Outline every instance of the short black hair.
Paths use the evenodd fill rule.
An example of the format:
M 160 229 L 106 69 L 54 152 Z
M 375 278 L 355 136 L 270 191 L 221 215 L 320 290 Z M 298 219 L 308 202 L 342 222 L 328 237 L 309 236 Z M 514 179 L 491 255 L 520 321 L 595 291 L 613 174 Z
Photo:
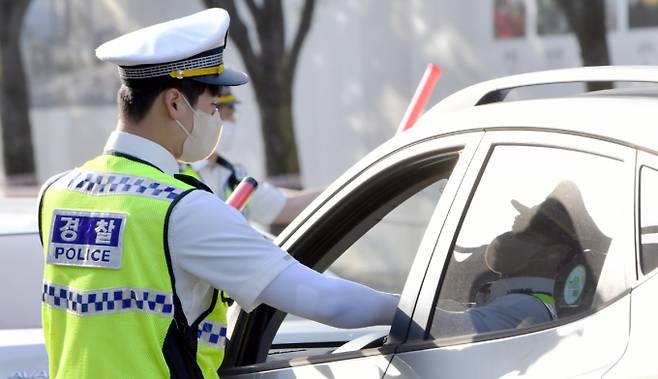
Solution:
M 124 79 L 117 95 L 117 99 L 120 115 L 128 119 L 133 122 L 139 122 L 143 119 L 150 109 L 156 97 L 162 92 L 168 89 L 175 88 L 182 92 L 188 100 L 192 106 L 196 105 L 199 96 L 207 90 L 211 96 L 218 96 L 221 92 L 223 86 L 212 85 L 203 83 L 190 79 L 178 79 L 164 76 L 155 78 L 141 79 Z

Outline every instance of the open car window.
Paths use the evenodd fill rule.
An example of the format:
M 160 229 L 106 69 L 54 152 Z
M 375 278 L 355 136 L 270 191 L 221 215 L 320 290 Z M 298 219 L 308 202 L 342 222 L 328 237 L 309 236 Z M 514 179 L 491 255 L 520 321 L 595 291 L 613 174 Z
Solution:
M 312 212 L 306 222 L 284 239 L 283 246 L 302 263 L 326 275 L 335 275 L 371 286 L 379 290 L 399 293 L 404 286 L 407 296 L 417 296 L 417 292 L 408 292 L 406 288 L 412 278 L 422 280 L 426 265 L 411 265 L 421 245 L 424 259 L 429 259 L 434 245 L 430 240 L 438 238 L 442 216 L 435 213 L 440 199 L 441 208 L 449 209 L 449 199 L 442 195 L 444 188 L 458 188 L 459 179 L 452 180 L 453 171 L 463 175 L 482 134 L 453 137 L 446 141 L 431 141 L 400 150 L 373 163 L 366 169 L 343 181 L 342 186 L 317 209 Z M 358 350 L 381 347 L 386 349 L 385 342 L 391 326 L 347 330 L 333 328 L 285 314 L 263 304 L 248 315 L 243 313 L 236 324 L 227 350 L 229 359 L 224 366 L 226 373 L 250 372 L 290 365 L 288 361 L 295 358 L 334 359 L 334 354 L 350 352 L 361 354 Z M 365 335 L 372 339 L 361 345 L 354 345 Z M 467 141 L 474 141 L 476 145 L 465 147 Z M 396 332 L 403 333 L 404 326 L 400 325 Z
M 442 178 L 435 182 L 430 184 L 416 193 L 394 208 L 348 248 L 344 252 L 337 260 L 330 265 L 326 273 L 361 283 L 380 291 L 395 293 L 401 293 L 412 262 L 433 212 L 447 182 L 447 178 Z
M 362 221 L 374 224 L 337 258 L 323 274 L 330 276 L 339 277 L 364 284 L 377 290 L 392 293 L 401 293 L 414 257 L 436 205 L 448 180 L 441 174 L 436 182 L 424 183 L 422 188 L 391 209 L 400 199 L 391 199 L 394 203 L 385 205 L 380 212 L 371 213 Z M 347 342 L 368 334 L 384 336 L 388 334 L 390 326 L 376 326 L 358 329 L 338 329 L 292 315 L 287 315 L 278 331 L 268 356 L 268 360 L 288 359 L 294 356 L 305 356 L 330 353 Z
M 457 153 L 436 157 L 433 162 L 423 159 L 424 163 L 418 166 L 411 162 L 405 164 L 392 172 L 387 170 L 368 181 L 366 186 L 358 188 L 344 201 L 355 202 L 353 209 L 346 209 L 341 224 L 349 223 L 351 228 L 344 228 L 342 235 L 334 235 L 332 245 L 328 245 L 316 267 L 327 275 L 340 277 L 367 285 L 378 290 L 395 293 L 401 293 L 418 247 L 426 231 L 427 226 L 457 159 Z M 296 357 L 331 353 L 349 341 L 368 334 L 377 334 L 384 338 L 391 327 L 383 326 L 346 330 L 327 326 L 291 315 L 287 315 L 276 335 L 268 356 L 268 360 L 278 360 Z M 369 347 L 382 346 L 382 338 Z M 317 230 L 317 237 L 327 236 L 324 231 Z

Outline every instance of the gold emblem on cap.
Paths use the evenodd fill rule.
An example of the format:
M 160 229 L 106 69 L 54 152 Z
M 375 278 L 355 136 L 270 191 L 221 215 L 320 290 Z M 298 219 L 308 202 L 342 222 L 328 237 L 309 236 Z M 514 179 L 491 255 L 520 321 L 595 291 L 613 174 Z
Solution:
M 224 104 L 231 103 L 236 101 L 236 97 L 233 95 L 225 95 L 217 98 L 217 103 L 220 104 Z
M 173 78 L 182 79 L 186 77 L 191 77 L 209 75 L 217 75 L 221 74 L 224 70 L 224 66 L 222 63 L 221 65 L 212 67 L 207 67 L 185 70 L 175 70 L 170 72 L 169 75 Z

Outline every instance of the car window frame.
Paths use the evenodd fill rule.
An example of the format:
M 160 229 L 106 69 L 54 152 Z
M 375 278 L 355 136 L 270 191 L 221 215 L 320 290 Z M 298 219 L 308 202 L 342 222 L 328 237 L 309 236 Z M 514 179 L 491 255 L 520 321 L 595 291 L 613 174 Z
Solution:
M 235 353 L 238 357 L 229 360 L 222 370 L 224 375 L 250 373 L 286 367 L 299 362 L 312 363 L 326 362 L 392 353 L 399 342 L 405 339 L 410 319 L 407 315 L 412 313 L 423 278 L 441 228 L 462 179 L 476 151 L 477 147 L 484 133 L 476 131 L 445 136 L 436 136 L 391 149 L 382 153 L 367 166 L 350 176 L 344 176 L 330 186 L 336 190 L 327 196 L 323 193 L 321 201 L 312 203 L 313 209 L 304 211 L 304 222 L 284 231 L 287 235 L 281 236 L 277 239 L 283 249 L 288 250 L 295 256 L 295 247 L 308 231 L 323 220 L 323 215 L 332 210 L 375 176 L 385 175 L 388 167 L 425 155 L 458 153 L 459 157 L 441 197 L 433 212 L 413 261 L 402 292 L 400 304 L 392 325 L 388 343 L 381 347 L 336 354 L 329 354 L 278 361 L 249 364 L 242 364 L 242 351 L 233 344 L 233 351 L 227 351 L 227 357 Z M 248 335 L 238 335 L 241 344 L 266 330 L 270 333 L 275 332 L 280 322 L 286 314 L 275 310 L 265 305 L 261 305 L 248 316 L 242 311 L 237 324 L 242 323 L 242 330 L 249 330 Z M 260 323 L 251 322 L 259 312 L 276 325 L 274 332 Z M 254 327 L 260 327 L 261 332 L 253 332 Z
M 635 283 L 633 283 L 633 287 L 637 287 L 651 278 L 656 275 L 658 275 L 658 267 L 645 274 L 642 269 L 641 252 L 641 242 L 640 238 L 641 230 L 641 210 L 642 202 L 641 174 L 644 167 L 658 172 L 658 156 L 644 151 L 638 151 L 637 156 L 636 173 L 636 183 L 635 202 L 636 206 L 635 211 L 636 215 L 635 226 L 636 249 L 635 254 Z
M 533 326 L 519 330 L 498 331 L 474 336 L 448 337 L 431 340 L 425 339 L 431 324 L 432 314 L 440 280 L 445 273 L 449 260 L 449 255 L 456 240 L 458 232 L 487 164 L 489 158 L 496 147 L 506 145 L 536 146 L 572 150 L 619 160 L 624 163 L 623 176 L 624 180 L 623 191 L 628 195 L 625 200 L 628 204 L 629 214 L 625 215 L 629 222 L 620 233 L 621 243 L 629 245 L 635 242 L 635 225 L 634 219 L 636 150 L 631 147 L 596 136 L 589 136 L 554 130 L 533 130 L 521 128 L 509 128 L 505 130 L 491 130 L 487 131 L 463 180 L 463 186 L 469 190 L 459 192 L 448 215 L 438 240 L 433 258 L 429 264 L 428 271 L 422 286 L 415 312 L 412 316 L 413 323 L 416 327 L 412 329 L 407 337 L 407 342 L 399 347 L 397 352 L 405 352 L 487 340 L 525 334 L 558 326 L 564 323 L 569 323 L 586 316 L 588 312 L 576 318 L 544 325 Z M 592 312 L 598 311 L 629 292 L 635 273 L 635 254 L 627 254 L 622 259 L 625 280 L 623 292 L 599 307 L 594 308 Z

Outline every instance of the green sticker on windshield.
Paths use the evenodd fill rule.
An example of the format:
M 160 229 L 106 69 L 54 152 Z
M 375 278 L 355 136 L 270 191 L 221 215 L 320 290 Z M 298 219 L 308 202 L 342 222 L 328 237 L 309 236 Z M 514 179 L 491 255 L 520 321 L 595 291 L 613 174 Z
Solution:
M 571 305 L 576 304 L 580 297 L 583 291 L 585 285 L 586 279 L 586 272 L 585 268 L 581 263 L 573 268 L 567 277 L 565 282 L 564 291 L 564 300 L 566 304 Z

